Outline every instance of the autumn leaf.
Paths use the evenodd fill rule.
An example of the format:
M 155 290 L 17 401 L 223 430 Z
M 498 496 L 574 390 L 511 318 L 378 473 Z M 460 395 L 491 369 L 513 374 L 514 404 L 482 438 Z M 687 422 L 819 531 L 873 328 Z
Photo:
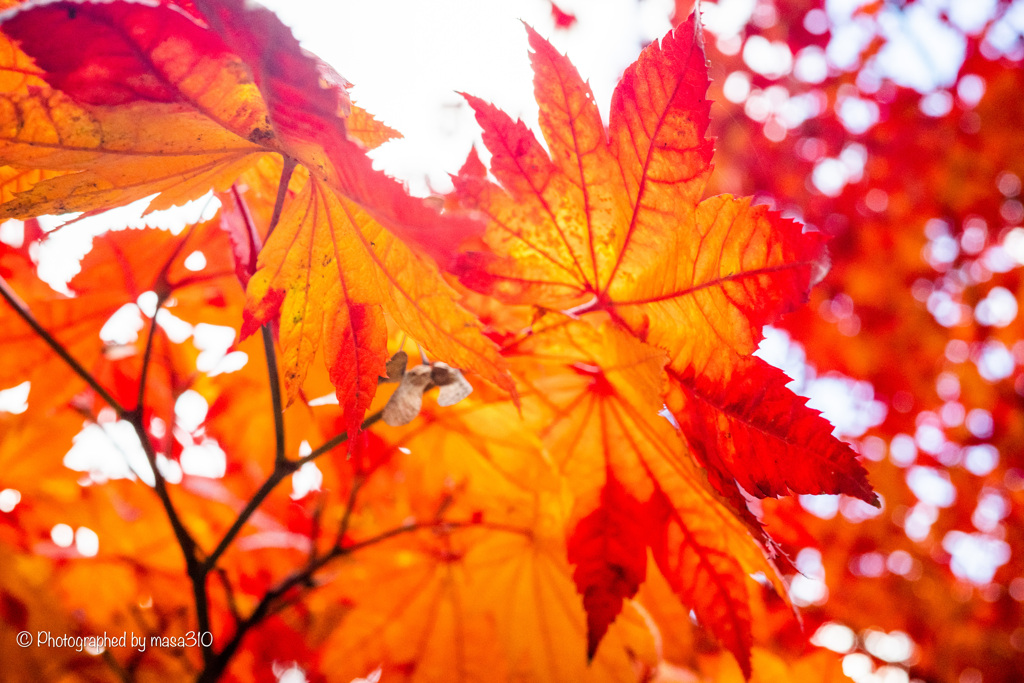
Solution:
M 632 674 L 638 660 L 653 661 L 652 637 L 639 614 L 631 609 L 609 635 L 609 646 L 590 664 L 577 644 L 582 645 L 583 613 L 574 601 L 573 588 L 560 544 L 548 537 L 535 540 L 513 533 L 499 533 L 488 537 L 447 543 L 444 536 L 411 546 L 397 544 L 368 553 L 352 584 L 336 587 L 341 601 L 359 604 L 325 645 L 327 669 L 352 677 L 381 666 L 386 674 L 419 681 L 534 680 L 553 683 L 566 680 L 602 682 L 624 680 Z
M 916 645 L 911 677 L 951 681 L 971 667 L 985 680 L 1012 680 L 1017 649 L 1004 651 L 995 644 L 1012 637 L 1022 604 L 1015 599 L 986 601 L 1020 574 L 1020 508 L 1013 469 L 1020 468 L 1020 362 L 1008 362 L 1021 337 L 1021 259 L 999 260 L 999 254 L 1014 252 L 1019 237 L 1021 158 L 1022 110 L 1008 105 L 1023 84 L 1019 56 L 995 55 L 987 48 L 992 32 L 968 33 L 944 16 L 938 22 L 967 47 L 951 78 L 949 107 L 928 111 L 923 93 L 897 85 L 864 97 L 870 109 L 878 106 L 878 118 L 852 130 L 843 110 L 829 107 L 780 138 L 769 134 L 779 120 L 756 121 L 744 114 L 745 99 L 732 104 L 721 94 L 726 74 L 745 68 L 742 44 L 733 56 L 708 48 L 718 77 L 710 96 L 723 104 L 711 127 L 723 151 L 714 180 L 715 187 L 761 194 L 829 234 L 832 269 L 805 306 L 778 323 L 822 379 L 857 396 L 856 416 L 870 421 L 843 425 L 863 454 L 873 483 L 887 510 L 923 510 L 928 497 L 918 477 L 934 476 L 956 499 L 930 517 L 927 533 L 896 513 L 876 515 L 846 500 L 830 522 L 806 514 L 799 505 L 766 504 L 766 525 L 788 550 L 812 545 L 820 550 L 829 590 L 828 601 L 803 610 L 809 629 L 828 621 L 846 624 L 856 633 L 870 629 L 907 633 Z M 952 600 L 948 579 L 964 583 L 966 557 L 976 558 L 962 539 L 985 536 L 975 525 L 974 511 L 990 493 L 1007 515 L 994 533 L 1012 550 L 1001 565 L 990 564 L 991 582 L 963 602 Z M 791 75 L 771 81 L 796 101 L 809 96 L 839 103 L 847 77 L 865 78 L 876 49 L 890 49 L 898 39 L 884 33 L 861 51 L 859 68 L 810 85 Z M 809 8 L 790 2 L 771 31 L 771 41 L 785 41 L 794 52 L 824 48 L 836 33 L 809 33 L 802 21 Z M 814 172 L 841 157 L 858 160 L 854 174 L 833 185 Z M 894 555 L 907 561 L 895 570 L 873 571 L 867 560 Z M 982 418 L 980 436 L 971 431 L 957 408 Z M 990 26 L 1002 25 L 1002 7 L 989 15 Z M 755 76 L 752 98 L 766 85 Z M 994 374 L 988 360 L 1005 358 Z M 956 630 L 936 625 L 956 621 Z M 886 13 L 869 18 L 874 26 Z
M 148 291 L 164 302 L 173 295 L 173 313 L 191 323 L 216 323 L 227 305 L 217 287 L 217 280 L 231 277 L 225 236 L 212 221 L 194 227 L 181 236 L 153 228 L 109 232 L 95 239 L 92 250 L 83 261 L 83 270 L 68 283 L 73 296 L 58 294 L 37 279 L 34 266 L 25 256 L 12 255 L 6 260 L 11 269 L 5 285 L 16 297 L 30 303 L 26 308 L 82 365 L 101 376 L 116 377 L 114 365 L 140 365 L 142 355 L 135 344 L 118 345 L 100 338 L 105 324 L 123 307 L 131 307 L 138 315 L 137 300 Z M 9 387 L 28 378 L 32 383 L 34 409 L 62 403 L 83 386 L 62 374 L 63 360 L 7 305 L 0 309 L 0 343 L 13 352 L 0 370 L 0 386 Z M 140 368 L 133 367 L 123 393 L 114 385 L 107 386 L 130 408 L 135 404 L 134 386 Z M 195 273 L 183 265 L 185 259 L 196 252 L 204 257 L 205 266 Z M 163 396 L 160 402 L 168 414 L 175 397 Z
M 250 287 L 244 334 L 283 311 L 281 334 L 285 364 L 285 385 L 290 401 L 295 395 L 323 335 L 325 359 L 352 428 L 357 427 L 375 394 L 377 379 L 384 369 L 386 329 L 382 305 L 402 328 L 440 359 L 483 376 L 510 391 L 513 387 L 501 367 L 492 344 L 482 337 L 474 319 L 454 302 L 435 265 L 390 236 L 397 236 L 445 265 L 454 249 L 476 226 L 468 220 L 443 219 L 421 202 L 410 199 L 396 182 L 372 170 L 368 158 L 349 140 L 339 112 L 347 114 L 350 107 L 339 77 L 299 48 L 293 36 L 270 11 L 233 2 L 201 2 L 197 3 L 253 72 L 267 100 L 270 119 L 288 151 L 314 172 L 306 190 L 293 199 L 280 228 L 260 255 L 257 274 Z M 390 133 L 362 117 L 356 123 L 372 130 L 366 141 Z M 275 47 L 270 53 L 260 47 L 268 42 Z
M 759 497 L 772 497 L 828 491 L 843 492 L 869 502 L 878 500 L 868 484 L 863 467 L 849 455 L 849 447 L 833 437 L 831 427 L 817 412 L 807 408 L 785 387 L 791 380 L 781 371 L 754 357 L 739 362 L 741 380 L 733 384 L 742 389 L 742 393 L 728 393 L 703 378 L 683 379 L 670 370 L 671 386 L 666 402 L 693 451 L 721 491 L 728 491 L 733 478 L 742 489 Z M 790 467 L 794 459 L 801 467 Z
M 846 683 L 851 680 L 843 673 L 841 660 L 836 654 L 825 651 L 816 651 L 790 662 L 763 648 L 756 648 L 753 652 L 753 675 L 743 675 L 730 660 L 723 657 L 706 657 L 702 663 L 702 669 L 708 680 L 717 683 L 739 683 L 744 680 L 753 683 L 809 683 L 813 682 L 828 683 Z
M 761 339 L 761 327 L 803 301 L 824 260 L 823 238 L 747 200 L 723 195 L 701 200 L 711 168 L 712 143 L 704 137 L 708 123 L 707 72 L 699 32 L 693 18 L 645 50 L 615 89 L 607 135 L 591 93 L 567 59 L 529 28 L 540 122 L 550 155 L 525 126 L 478 99 L 469 97 L 492 157 L 490 169 L 501 185 L 491 184 L 474 153 L 455 180 L 459 200 L 490 219 L 485 238 L 493 253 L 466 253 L 457 268 L 464 284 L 512 303 L 530 303 L 548 308 L 572 307 L 574 316 L 603 311 L 641 340 L 667 351 L 672 385 L 705 399 L 696 413 L 678 417 L 701 462 L 715 471 L 712 482 L 742 509 L 734 478 L 756 495 L 782 495 L 789 492 L 846 493 L 875 501 L 852 451 L 829 435 L 832 427 L 780 386 L 781 398 L 767 406 L 748 390 L 770 371 L 762 361 L 749 357 Z M 729 455 L 715 454 L 709 438 L 724 427 L 741 426 L 751 437 L 739 440 L 716 439 Z M 779 465 L 765 476 L 757 473 L 765 444 L 772 444 Z M 829 455 L 811 457 L 802 444 L 809 434 Z M 800 470 L 801 483 L 791 488 L 780 470 Z
M 479 528 L 444 527 L 392 539 L 358 556 L 350 580 L 325 587 L 323 605 L 352 605 L 344 621 L 325 646 L 327 669 L 352 678 L 375 668 L 417 681 L 529 680 L 548 681 L 617 681 L 628 677 L 640 663 L 650 668 L 654 661 L 653 635 L 641 612 L 628 604 L 592 663 L 586 657 L 586 616 L 575 593 L 563 535 L 566 512 L 556 478 L 546 465 L 537 438 L 514 420 L 517 411 L 509 399 L 492 390 L 484 400 L 475 395 L 449 410 L 427 404 L 428 418 L 402 429 L 387 429 L 382 432 L 394 453 L 391 466 L 405 475 L 400 481 L 388 477 L 366 484 L 367 507 L 352 519 L 353 540 L 369 538 L 395 520 L 434 519 L 441 505 L 449 519 L 478 519 Z
M 235 176 L 267 150 L 249 140 L 261 141 L 266 128 L 266 108 L 243 68 L 212 33 L 196 24 L 194 19 L 169 7 L 126 2 L 96 4 L 83 1 L 44 3 L 14 11 L 4 17 L 3 31 L 34 59 L 49 87 L 22 94 L 16 91 L 4 96 L 4 132 L 0 146 L 0 160 L 12 166 L 62 173 L 59 177 L 42 181 L 0 208 L 0 215 L 14 217 L 108 208 L 161 192 L 151 209 L 165 208 L 199 196 L 211 188 L 228 189 Z
M 290 397 L 295 396 L 323 336 L 325 358 L 330 372 L 336 376 L 340 399 L 357 425 L 373 397 L 387 357 L 384 311 L 436 357 L 481 374 L 508 389 L 511 382 L 502 375 L 493 343 L 483 337 L 475 320 L 453 300 L 453 292 L 441 281 L 437 266 L 413 251 L 385 230 L 361 208 L 312 178 L 300 194 L 288 204 L 279 226 L 259 256 L 258 270 L 248 285 L 249 298 L 243 335 L 252 331 L 255 326 L 280 315 L 285 386 Z
M 562 29 L 571 29 L 577 20 L 576 16 L 572 13 L 563 10 L 556 4 L 552 1 L 551 3 L 551 15 L 556 27 Z
M 524 386 L 523 403 L 527 423 L 538 431 L 575 497 L 568 545 L 569 559 L 576 565 L 574 579 L 588 614 L 588 653 L 592 658 L 606 629 L 645 579 L 648 550 L 680 599 L 736 657 L 749 673 L 750 623 L 747 582 L 751 573 L 776 574 L 742 522 L 705 485 L 672 424 L 658 413 L 665 354 L 610 325 L 599 330 L 583 322 L 550 321 L 505 351 Z
M 400 133 L 379 121 L 370 113 L 352 103 L 349 115 L 346 120 L 346 132 L 348 136 L 361 144 L 367 149 L 374 149 L 388 141 L 401 137 Z
M 324 357 L 353 427 L 357 427 L 374 393 L 385 355 L 386 324 L 382 304 L 400 325 L 439 359 L 512 389 L 492 343 L 484 338 L 474 320 L 454 302 L 435 264 L 446 263 L 458 243 L 477 228 L 472 220 L 444 217 L 373 167 L 364 150 L 393 134 L 362 111 L 357 114 L 357 139 L 349 139 L 344 121 L 351 111 L 343 79 L 304 50 L 271 12 L 231 2 L 198 2 L 213 30 L 173 6 L 129 2 L 97 3 L 80 1 L 42 3 L 5 16 L 4 31 L 35 59 L 51 89 L 8 97 L 8 134 L 0 143 L 0 159 L 16 167 L 63 174 L 36 184 L 1 207 L 0 214 L 14 216 L 98 210 L 161 192 L 150 209 L 177 204 L 213 189 L 222 191 L 271 151 L 301 162 L 308 185 L 285 202 L 284 224 L 260 256 L 259 273 L 250 287 L 246 335 L 287 309 L 281 327 L 287 395 L 293 399 L 323 338 L 328 344 Z M 400 283 L 394 296 L 378 283 Z M 431 257 L 414 254 L 397 236 Z M 337 250 L 355 248 L 351 256 Z M 324 221 L 338 226 L 332 233 Z M 71 36 L 90 35 L 82 42 Z

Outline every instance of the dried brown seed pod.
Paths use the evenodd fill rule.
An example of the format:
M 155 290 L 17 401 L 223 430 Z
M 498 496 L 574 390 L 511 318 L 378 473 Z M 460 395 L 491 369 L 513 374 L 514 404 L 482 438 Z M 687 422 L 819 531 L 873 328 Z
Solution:
M 433 383 L 440 387 L 437 402 L 441 406 L 451 406 L 461 401 L 471 394 L 473 390 L 472 385 L 465 379 L 460 370 L 453 368 L 442 362 L 434 362 L 431 375 Z
M 390 426 L 402 426 L 407 424 L 417 417 L 422 407 L 422 395 L 432 385 L 431 378 L 431 367 L 426 365 L 418 365 L 405 372 L 398 386 L 383 409 L 383 421 Z
M 392 383 L 401 381 L 405 373 L 408 362 L 408 355 L 403 349 L 394 354 L 386 365 L 386 376 L 379 378 L 379 383 Z

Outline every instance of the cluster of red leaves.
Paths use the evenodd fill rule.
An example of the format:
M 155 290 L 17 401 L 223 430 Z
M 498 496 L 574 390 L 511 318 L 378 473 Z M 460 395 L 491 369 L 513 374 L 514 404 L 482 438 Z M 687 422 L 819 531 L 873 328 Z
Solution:
M 21 498 L 0 520 L 0 542 L 15 561 L 0 572 L 2 659 L 25 681 L 79 672 L 94 678 L 186 677 L 260 680 L 290 661 L 322 680 L 349 680 L 377 669 L 408 680 L 676 680 L 693 670 L 712 680 L 834 677 L 837 660 L 822 652 L 801 661 L 763 648 L 794 624 L 769 537 L 747 500 L 802 494 L 845 494 L 878 504 L 861 465 L 824 419 L 784 386 L 789 378 L 753 355 L 765 326 L 803 303 L 826 262 L 823 237 L 747 199 L 707 195 L 712 153 L 708 72 L 699 24 L 692 18 L 643 51 L 616 88 L 607 127 L 576 68 L 535 32 L 528 32 L 545 148 L 526 125 L 468 95 L 492 158 L 488 170 L 472 152 L 441 212 L 373 168 L 365 152 L 396 134 L 348 101 L 345 79 L 304 50 L 270 11 L 236 0 L 147 3 L 64 0 L 27 4 L 0 16 L 0 216 L 19 219 L 78 210 L 90 215 L 156 194 L 151 211 L 215 192 L 222 214 L 177 236 L 157 229 L 114 231 L 98 236 L 65 297 L 39 281 L 30 243 L 0 251 L 2 386 L 32 382 L 27 412 L 2 420 L 1 485 Z M 453 408 L 428 399 L 407 428 L 376 424 L 389 393 L 377 390 L 389 356 L 420 352 L 466 374 L 476 391 Z M 109 650 L 102 656 L 15 647 L 14 632 L 182 634 L 211 631 L 214 645 L 190 650 Z M 62 466 L 61 455 L 90 433 L 126 451 L 122 479 L 95 463 L 83 477 Z M 204 365 L 200 324 L 229 327 L 248 362 L 234 370 Z M 127 305 L 146 332 L 119 345 L 101 340 L 103 325 Z M 87 559 L 50 532 L 58 521 L 99 535 L 99 554 Z M 298 472 L 317 473 L 319 485 L 287 494 L 276 486 Z M 225 456 L 222 477 L 194 465 L 219 448 Z M 210 408 L 198 425 L 179 407 L 184 396 Z M 171 316 L 193 332 L 176 338 Z
M 839 27 L 829 23 L 823 2 L 780 1 L 745 26 L 736 41 L 708 39 L 713 98 L 720 109 L 710 128 L 717 138 L 719 168 L 712 184 L 718 190 L 758 193 L 759 198 L 796 213 L 830 237 L 831 273 L 811 294 L 810 304 L 778 323 L 805 349 L 807 361 L 823 373 L 834 371 L 869 384 L 875 400 L 886 406 L 885 418 L 858 441 L 872 481 L 885 503 L 882 514 L 868 518 L 842 506 L 838 518 L 823 521 L 787 501 L 766 508 L 768 529 L 794 554 L 804 547 L 820 548 L 830 598 L 803 611 L 809 629 L 837 621 L 864 637 L 854 646 L 880 666 L 893 666 L 867 647 L 872 632 L 903 632 L 915 643 L 911 657 L 895 664 L 926 681 L 1018 681 L 1024 657 L 1024 504 L 1023 329 L 1018 309 L 1022 301 L 1020 180 L 1024 175 L 1020 154 L 1024 121 L 1016 103 L 1024 75 L 1020 40 L 998 49 L 1011 2 L 994 3 L 984 22 L 967 32 L 948 16 L 938 17 L 952 36 L 965 41 L 966 56 L 954 80 L 927 100 L 919 93 L 879 77 L 875 57 L 887 42 L 886 21 L 914 21 L 897 8 L 874 2 L 858 10 L 856 19 L 871 37 L 849 71 L 831 64 L 821 80 L 802 81 L 793 74 L 765 77 L 744 55 L 745 42 L 755 35 L 787 46 L 794 58 L 823 52 Z M 863 159 L 863 168 L 826 194 L 815 182 L 815 170 L 840 161 L 846 150 Z M 776 98 L 767 114 L 755 106 L 776 95 L 816 102 L 812 117 L 787 129 L 779 124 L 784 104 Z M 878 121 L 865 129 L 844 125 L 842 106 L 852 98 L 876 108 Z M 751 84 L 750 96 L 732 103 L 722 89 L 730 74 Z M 989 564 L 995 574 L 975 569 Z

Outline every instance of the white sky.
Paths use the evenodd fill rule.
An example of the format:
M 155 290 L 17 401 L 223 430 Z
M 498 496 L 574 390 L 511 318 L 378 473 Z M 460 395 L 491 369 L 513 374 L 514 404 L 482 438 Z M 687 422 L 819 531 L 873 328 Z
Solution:
M 559 0 L 558 6 L 579 18 L 572 31 L 555 29 L 547 0 L 380 0 L 374 2 L 343 0 L 327 3 L 317 0 L 265 0 L 261 3 L 275 11 L 307 48 L 325 60 L 354 85 L 352 95 L 357 103 L 406 136 L 403 140 L 389 142 L 373 155 L 382 169 L 408 183 L 411 193 L 428 194 L 428 182 L 437 192 L 450 190 L 447 174 L 457 172 L 479 132 L 471 112 L 457 92 L 462 91 L 481 97 L 535 128 L 537 110 L 533 99 L 526 33 L 521 22 L 528 23 L 564 53 L 568 53 L 584 78 L 589 80 L 605 117 L 613 88 L 624 68 L 634 61 L 645 44 L 669 31 L 672 0 Z

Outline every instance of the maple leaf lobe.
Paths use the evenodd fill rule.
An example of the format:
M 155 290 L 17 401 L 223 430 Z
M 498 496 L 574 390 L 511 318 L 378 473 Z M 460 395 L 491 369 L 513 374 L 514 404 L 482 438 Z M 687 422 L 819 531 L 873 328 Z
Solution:
M 91 0 L 58 0 L 54 2 L 34 3 L 14 9 L 1 18 L 4 32 L 18 40 L 46 73 L 47 82 L 80 102 L 96 105 L 120 105 L 139 100 L 168 103 L 182 101 L 182 96 L 168 71 L 154 71 L 153 64 L 145 55 L 158 50 L 173 54 L 161 65 L 182 77 L 203 59 L 223 57 L 225 52 L 213 35 L 201 29 L 194 20 L 172 6 L 158 6 L 125 0 L 114 3 L 98 3 Z M 181 51 L 179 42 L 186 35 L 189 51 Z

